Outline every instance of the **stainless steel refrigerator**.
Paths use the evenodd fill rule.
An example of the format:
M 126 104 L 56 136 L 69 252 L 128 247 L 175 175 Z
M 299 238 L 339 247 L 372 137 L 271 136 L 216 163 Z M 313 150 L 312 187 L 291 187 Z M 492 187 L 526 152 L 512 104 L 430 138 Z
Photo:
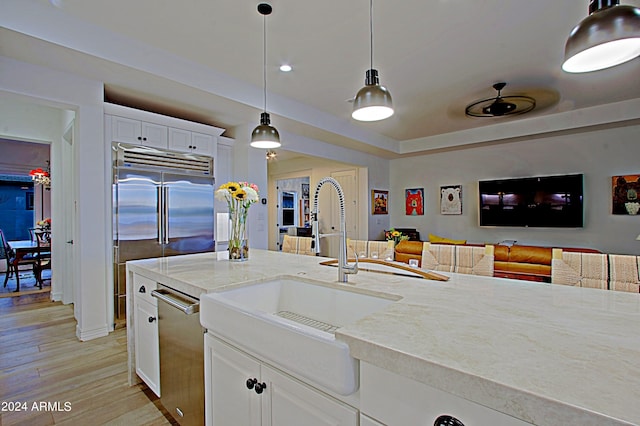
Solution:
M 126 261 L 141 259 L 215 251 L 214 228 L 214 192 L 213 161 L 210 157 L 161 151 L 151 148 L 114 144 L 113 208 L 114 274 L 114 307 L 116 320 L 124 320 L 126 315 Z

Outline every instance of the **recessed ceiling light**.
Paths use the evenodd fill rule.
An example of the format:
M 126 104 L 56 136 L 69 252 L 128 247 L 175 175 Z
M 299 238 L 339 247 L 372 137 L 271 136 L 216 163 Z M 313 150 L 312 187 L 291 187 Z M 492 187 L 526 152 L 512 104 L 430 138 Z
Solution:
M 279 69 L 283 72 L 289 72 L 293 69 L 292 68 L 291 66 L 287 64 L 282 64 Z

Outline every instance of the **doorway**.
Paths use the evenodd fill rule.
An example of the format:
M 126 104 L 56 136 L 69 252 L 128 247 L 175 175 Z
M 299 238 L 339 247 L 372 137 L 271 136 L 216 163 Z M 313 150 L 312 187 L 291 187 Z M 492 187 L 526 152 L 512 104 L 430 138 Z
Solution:
M 38 221 L 51 219 L 51 269 L 44 272 L 52 279 L 48 280 L 51 300 L 59 300 L 65 303 L 74 303 L 74 274 L 72 245 L 75 222 L 74 192 L 75 182 L 75 165 L 72 145 L 74 128 L 75 112 L 67 109 L 44 105 L 37 100 L 9 96 L 0 99 L 0 127 L 5 133 L 0 133 L 0 142 L 10 144 L 0 148 L 3 155 L 0 159 L 0 174 L 18 176 L 30 183 L 30 171 L 39 168 L 46 170 L 49 165 L 51 182 L 48 188 L 37 184 L 32 187 L 33 208 L 29 226 L 25 224 L 18 226 L 24 231 L 15 237 L 19 240 L 29 240 L 28 228 L 35 228 Z M 31 284 L 21 280 L 20 285 L 25 287 Z M 31 203 L 31 195 L 27 195 L 26 203 Z M 3 258 L 2 263 L 6 269 L 6 262 Z M 6 226 L 2 220 L 0 227 Z
M 0 150 L 3 154 L 0 164 L 0 227 L 6 240 L 11 242 L 12 246 L 30 243 L 37 244 L 35 240 L 36 231 L 47 227 L 50 222 L 51 208 L 50 179 L 50 144 L 26 142 L 0 138 Z M 42 283 L 37 281 L 33 263 L 26 262 L 18 268 L 19 282 L 15 273 L 6 277 L 9 267 L 8 260 L 3 255 L 0 268 L 3 285 L 0 292 L 4 297 L 34 292 L 42 284 L 43 290 L 50 291 L 51 274 L 49 269 L 42 271 Z M 37 252 L 26 254 L 27 258 L 37 257 Z M 20 293 L 16 292 L 20 282 Z M 49 265 L 49 259 L 44 262 Z
M 299 177 L 276 180 L 277 202 L 277 216 L 276 225 L 278 238 L 277 245 L 277 250 L 281 250 L 284 237 L 287 234 L 297 236 L 307 236 L 310 232 L 309 186 L 310 176 Z

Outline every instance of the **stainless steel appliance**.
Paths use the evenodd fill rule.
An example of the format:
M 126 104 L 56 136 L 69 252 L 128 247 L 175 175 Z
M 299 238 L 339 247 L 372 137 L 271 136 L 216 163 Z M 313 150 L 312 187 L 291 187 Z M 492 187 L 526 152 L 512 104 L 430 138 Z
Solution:
M 199 425 L 204 424 L 204 336 L 206 330 L 200 325 L 199 316 L 199 300 L 178 292 L 168 287 L 159 285 L 157 290 L 152 291 L 152 296 L 158 298 L 158 321 L 160 356 L 160 371 L 161 403 L 165 408 L 176 420 L 180 425 Z
M 114 307 L 116 320 L 123 320 L 126 315 L 126 261 L 149 258 L 214 251 L 214 192 L 213 161 L 210 157 L 161 151 L 148 147 L 114 144 L 113 205 L 114 277 Z

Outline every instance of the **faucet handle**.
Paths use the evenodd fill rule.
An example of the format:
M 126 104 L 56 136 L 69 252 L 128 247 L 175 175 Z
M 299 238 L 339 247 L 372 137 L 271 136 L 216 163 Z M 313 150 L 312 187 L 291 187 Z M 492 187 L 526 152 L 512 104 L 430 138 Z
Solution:
M 358 272 L 358 257 L 357 253 L 355 249 L 353 249 L 354 254 L 355 262 L 352 266 L 348 264 L 348 259 L 344 259 L 346 264 L 344 266 L 346 273 L 351 274 L 357 274 Z

